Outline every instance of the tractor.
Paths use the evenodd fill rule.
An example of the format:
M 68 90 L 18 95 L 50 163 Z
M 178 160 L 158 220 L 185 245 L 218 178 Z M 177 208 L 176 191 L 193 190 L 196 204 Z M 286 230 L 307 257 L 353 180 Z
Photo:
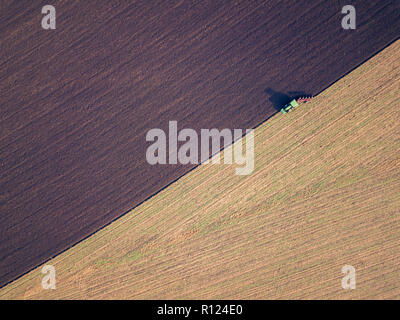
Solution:
M 285 114 L 291 110 L 298 107 L 299 104 L 298 103 L 295 98 L 294 100 L 293 98 L 293 100 L 284 106 L 281 110 L 282 113 Z
M 294 99 L 284 106 L 281 110 L 282 113 L 285 114 L 293 109 L 297 108 L 300 105 L 298 104 L 304 103 L 311 100 L 312 97 L 301 97 L 303 98 Z

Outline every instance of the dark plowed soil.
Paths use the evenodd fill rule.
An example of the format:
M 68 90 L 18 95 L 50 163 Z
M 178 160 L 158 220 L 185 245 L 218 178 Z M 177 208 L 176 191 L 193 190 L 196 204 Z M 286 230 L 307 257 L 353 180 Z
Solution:
M 352 1 L 357 10 L 357 30 L 343 30 L 341 26 L 341 10 L 347 1 L 225 1 L 225 5 L 218 1 L 89 1 L 52 1 L 57 11 L 57 30 L 41 29 L 41 8 L 48 1 L 2 1 L 0 7 L 0 286 L 5 284 L 89 235 L 147 198 L 193 167 L 176 165 L 150 166 L 145 160 L 146 132 L 152 128 L 167 128 L 169 120 L 177 120 L 179 128 L 251 128 L 272 115 L 290 97 L 317 93 L 400 36 L 399 1 Z

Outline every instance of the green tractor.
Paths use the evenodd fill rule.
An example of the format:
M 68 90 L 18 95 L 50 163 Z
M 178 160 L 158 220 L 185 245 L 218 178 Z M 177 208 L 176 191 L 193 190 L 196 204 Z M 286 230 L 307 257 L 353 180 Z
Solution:
M 295 98 L 294 100 L 293 98 L 293 100 L 284 106 L 281 110 L 282 113 L 285 114 L 291 110 L 298 107 L 299 104 L 298 103 Z
M 296 108 L 300 105 L 299 104 L 305 103 L 311 100 L 312 98 L 312 96 L 308 96 L 310 97 L 303 97 L 296 99 L 294 99 L 283 107 L 281 110 L 282 113 L 285 114 L 291 110 Z

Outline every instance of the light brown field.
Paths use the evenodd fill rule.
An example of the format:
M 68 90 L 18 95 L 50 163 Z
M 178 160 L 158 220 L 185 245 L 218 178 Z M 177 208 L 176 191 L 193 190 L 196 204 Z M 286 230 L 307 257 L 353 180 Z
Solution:
M 400 109 L 399 104 L 400 42 L 399 40 L 322 93 L 311 102 L 284 116 L 279 114 L 255 130 L 256 169 L 251 176 L 235 176 L 234 165 L 202 165 L 153 198 L 104 229 L 48 262 L 57 269 L 57 290 L 42 290 L 40 267 L 0 290 L 0 299 L 299 299 L 375 299 L 400 298 L 400 152 Z M 341 288 L 342 268 L 345 264 L 356 267 L 356 289 L 348 291 Z

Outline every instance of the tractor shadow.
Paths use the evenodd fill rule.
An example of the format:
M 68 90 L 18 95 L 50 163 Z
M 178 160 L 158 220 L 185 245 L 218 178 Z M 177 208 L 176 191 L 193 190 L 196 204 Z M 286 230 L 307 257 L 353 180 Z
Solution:
M 311 94 L 309 94 L 303 91 L 289 91 L 287 94 L 282 92 L 276 91 L 269 87 L 267 87 L 264 91 L 265 93 L 269 95 L 269 100 L 275 109 L 275 110 L 280 111 L 283 106 L 291 101 L 291 100 L 296 99 L 302 97 L 311 96 Z

